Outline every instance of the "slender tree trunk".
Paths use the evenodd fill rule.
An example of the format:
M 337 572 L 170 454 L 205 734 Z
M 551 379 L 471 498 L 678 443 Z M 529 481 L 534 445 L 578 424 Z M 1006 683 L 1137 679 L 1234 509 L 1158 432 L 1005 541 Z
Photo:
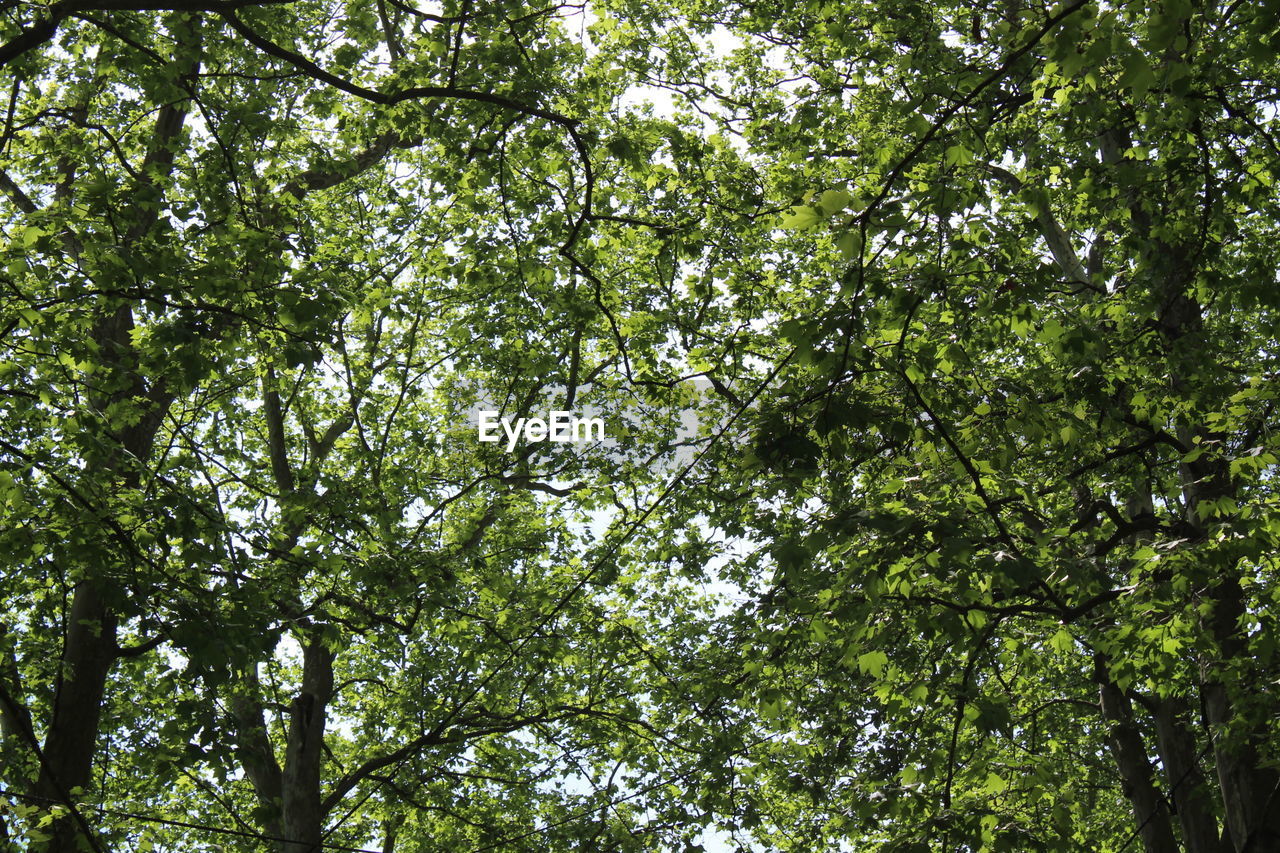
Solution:
M 256 678 L 250 677 L 248 685 L 231 699 L 232 720 L 236 733 L 237 755 L 268 817 L 262 821 L 263 832 L 279 840 L 274 847 L 280 853 L 320 853 L 326 811 L 321 796 L 321 776 L 327 708 L 332 697 L 334 653 L 323 642 L 324 627 L 316 626 L 310 630 L 304 646 L 302 683 L 289 708 L 290 719 L 284 747 L 284 762 L 278 763 L 263 716 Z
M 108 603 L 101 579 L 87 579 L 76 588 L 69 611 L 60 673 L 51 720 L 43 748 L 43 762 L 35 790 L 37 796 L 56 802 L 66 801 L 74 788 L 89 788 L 108 673 L 117 656 L 116 618 Z M 52 853 L 79 853 L 80 826 L 70 818 L 54 822 L 52 829 L 52 838 L 45 849 Z
M 34 759 L 32 744 L 34 740 L 29 710 L 24 703 L 23 688 L 16 657 L 8 636 L 8 626 L 0 621 L 0 783 L 5 789 L 18 790 L 24 786 Z M 0 850 L 9 850 L 12 843 L 7 821 L 0 814 Z
M 334 655 L 324 643 L 321 630 L 316 629 L 305 646 L 302 685 L 290 708 L 290 721 L 283 774 L 283 831 L 289 842 L 282 845 L 281 853 L 319 853 L 325 812 L 322 806 L 320 785 L 327 706 L 332 696 Z
M 404 821 L 404 817 L 401 812 L 383 820 L 383 836 L 384 836 L 381 853 L 394 853 L 396 842 L 400 828 Z
M 1152 705 L 1160 757 L 1165 771 L 1171 799 L 1177 814 L 1183 843 L 1187 853 L 1220 853 L 1220 836 L 1218 822 L 1209 806 L 1212 793 L 1207 781 L 1200 768 L 1196 739 L 1189 725 L 1185 702 L 1179 699 L 1156 699 Z
M 1238 565 L 1233 564 L 1217 571 L 1207 591 L 1214 608 L 1204 623 L 1217 648 L 1217 659 L 1202 662 L 1202 699 L 1213 742 L 1216 767 L 1229 833 L 1237 852 L 1280 850 L 1280 774 L 1262 763 L 1262 749 L 1269 739 L 1271 709 L 1251 709 L 1243 715 L 1219 673 L 1230 670 L 1235 684 L 1247 684 L 1255 667 L 1241 625 L 1247 610 Z M 1174 252 L 1164 254 L 1170 267 L 1159 269 L 1161 307 L 1157 316 L 1165 346 L 1171 386 L 1190 394 L 1197 390 L 1193 378 L 1200 358 L 1196 344 L 1204 325 L 1201 306 L 1186 292 L 1189 265 Z M 1234 498 L 1236 493 L 1226 460 L 1215 454 L 1206 453 L 1193 461 L 1181 463 L 1181 475 L 1186 524 L 1202 539 L 1209 538 L 1202 507 L 1221 498 Z M 1180 441 L 1187 446 L 1215 446 L 1222 439 L 1199 424 L 1184 424 L 1177 429 Z
M 1217 773 L 1230 837 L 1237 853 L 1261 853 L 1280 849 L 1280 774 L 1270 767 L 1262 766 L 1259 748 L 1267 740 L 1267 720 L 1238 719 L 1234 703 L 1226 685 L 1217 677 L 1212 664 L 1206 663 L 1202 694 L 1206 720 L 1212 732 Z M 1229 575 L 1218 584 L 1214 612 L 1209 623 L 1224 660 L 1239 659 L 1244 644 L 1238 627 L 1244 612 L 1243 595 L 1237 576 Z
M 34 789 L 38 796 L 57 801 L 66 800 L 74 788 L 88 788 L 109 672 L 120 652 L 117 643 L 117 616 L 108 595 L 113 581 L 104 566 L 90 566 L 72 595 L 54 704 L 43 747 L 44 762 Z M 113 402 L 134 401 L 145 406 L 139 421 L 110 437 L 119 449 L 104 464 L 106 475 L 115 480 L 111 488 L 137 489 L 141 480 L 140 464 L 150 459 L 158 429 L 174 398 L 162 377 L 149 384 L 143 381 L 131 335 L 135 321 L 131 305 L 127 302 L 106 308 L 92 332 L 103 358 L 102 397 L 94 402 L 100 411 L 107 411 Z M 156 177 L 172 172 L 176 147 L 188 113 L 189 101 L 181 100 L 160 107 L 134 193 L 141 199 L 156 188 Z M 185 87 L 193 86 L 200 65 L 201 23 L 199 16 L 176 15 L 170 22 L 178 46 L 170 65 Z M 130 249 L 150 233 L 159 218 L 160 204 L 138 204 L 125 213 L 130 224 L 123 241 Z M 52 838 L 44 849 L 51 853 L 80 853 L 82 829 L 77 821 L 65 817 L 51 825 Z M 73 190 L 73 177 L 64 186 Z
M 23 701 L 24 691 L 17 661 L 8 636 L 8 626 L 0 621 L 0 771 L 5 787 L 20 787 L 18 781 L 26 775 L 24 771 L 34 759 L 31 749 L 32 730 L 30 713 Z
M 264 711 L 256 672 L 251 668 L 245 680 L 245 687 L 230 694 L 228 701 L 235 736 L 234 743 L 236 756 L 253 786 L 261 807 L 260 823 L 267 834 L 273 837 L 283 837 L 282 817 L 283 807 L 282 801 L 283 775 L 273 749 L 264 716 Z
M 1095 655 L 1094 673 L 1099 692 L 1102 715 L 1109 728 L 1109 745 L 1120 773 L 1123 789 L 1132 807 L 1136 833 L 1146 853 L 1180 853 L 1171 826 L 1168 804 L 1156 786 L 1147 752 L 1139 729 L 1135 722 L 1130 701 L 1110 678 L 1106 663 L 1101 655 Z

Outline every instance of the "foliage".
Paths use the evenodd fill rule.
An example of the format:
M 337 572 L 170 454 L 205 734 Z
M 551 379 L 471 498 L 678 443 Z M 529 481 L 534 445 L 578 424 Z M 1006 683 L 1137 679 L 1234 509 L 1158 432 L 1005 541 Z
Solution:
M 645 640 L 632 610 L 665 619 L 675 600 L 619 566 L 590 511 L 602 502 L 640 503 L 649 479 L 631 456 L 528 447 L 514 457 L 475 442 L 474 407 L 485 403 L 519 415 L 574 401 L 617 408 L 608 311 L 621 297 L 600 277 L 619 241 L 595 197 L 623 199 L 628 175 L 593 159 L 613 86 L 583 63 L 560 8 L 464 5 L 435 14 L 397 5 L 222 4 L 210 7 L 8 10 L 5 256 L 4 538 L 5 766 L 9 843 L 45 849 L 221 845 L 296 850 L 379 843 L 404 849 L 488 849 L 513 844 L 640 844 L 687 829 L 647 825 L 612 779 L 654 750 L 643 698 Z
M 0 654 L 5 842 L 15 849 L 587 849 L 698 849 L 713 843 L 769 850 L 1266 850 L 1278 845 L 1275 701 L 1277 245 L 1276 11 L 1263 4 L 786 3 L 697 0 L 564 6 L 175 1 L 11 6 L 0 12 L 0 55 L 8 101 L 0 159 L 4 230 L 0 429 Z M 479 444 L 473 414 L 485 406 L 521 417 L 559 407 L 604 412 L 613 430 L 608 446 Z
M 776 222 L 786 233 L 759 237 L 755 299 L 744 315 L 779 319 L 736 365 L 735 387 L 766 385 L 751 449 L 724 446 L 720 494 L 750 493 L 715 522 L 760 546 L 737 566 L 739 584 L 764 589 L 740 615 L 746 695 L 772 739 L 750 751 L 738 776 L 743 793 L 723 802 L 772 849 L 821 850 L 852 840 L 856 849 L 1173 850 L 1264 849 L 1275 845 L 1274 647 L 1276 259 L 1275 20 L 1260 9 L 1180 3 L 1107 6 L 1076 2 L 1047 9 L 1017 4 L 676 5 L 687 29 L 707 34 L 726 29 L 745 45 L 725 58 L 717 92 L 720 133 L 738 134 L 770 197 L 791 202 Z M 686 36 L 670 27 L 659 75 L 699 104 L 707 94 L 682 85 Z

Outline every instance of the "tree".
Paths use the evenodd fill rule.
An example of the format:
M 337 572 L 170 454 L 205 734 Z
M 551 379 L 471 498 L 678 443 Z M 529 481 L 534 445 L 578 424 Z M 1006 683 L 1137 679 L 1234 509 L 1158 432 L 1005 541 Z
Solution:
M 7 844 L 51 851 L 221 843 L 293 851 L 380 843 L 384 849 L 486 849 L 523 842 L 627 846 L 697 830 L 643 821 L 643 791 L 619 791 L 623 768 L 654 766 L 658 736 L 642 713 L 646 631 L 627 611 L 675 608 L 682 594 L 658 594 L 617 564 L 618 538 L 599 540 L 585 513 L 604 501 L 640 502 L 648 481 L 625 453 L 591 462 L 571 449 L 528 447 L 513 455 L 475 443 L 473 408 L 482 403 L 523 415 L 565 400 L 608 405 L 616 355 L 609 259 L 640 228 L 596 200 L 632 179 L 595 146 L 620 85 L 583 60 L 562 19 L 571 8 L 460 4 L 431 13 L 405 4 L 72 3 L 5 9 L 1 53 L 8 99 L 0 176 L 5 194 L 3 489 L 3 705 Z
M 79 3 L 5 7 L 0 51 L 8 103 L 0 152 L 5 227 L 0 494 L 4 509 L 0 682 L 6 842 L 18 849 L 187 848 L 215 843 L 242 849 L 698 849 L 703 826 L 721 826 L 744 849 L 1267 851 L 1276 845 L 1274 477 L 1277 15 L 1264 4 L 1162 4 L 605 2 L 577 7 L 237 2 Z M 527 443 L 514 452 L 475 441 L 476 408 L 525 417 L 558 406 L 606 411 L 621 430 L 608 448 Z M 635 107 L 635 94 L 660 90 L 671 106 Z M 699 415 L 691 435 L 671 429 L 682 407 Z
M 1026 849 L 1267 850 L 1277 845 L 1274 624 L 1276 259 L 1275 16 L 1237 4 L 997 4 L 671 4 L 649 74 L 713 115 L 723 135 L 736 134 L 782 215 L 785 238 L 755 231 L 753 293 L 732 292 L 743 317 L 775 317 L 774 337 L 738 335 L 732 387 L 763 390 L 748 470 L 740 446 L 724 445 L 715 524 L 758 545 L 736 568 L 739 583 L 764 590 L 738 614 L 742 678 L 773 737 L 741 762 L 739 799 L 721 801 L 772 848 L 811 850 L 853 840 L 857 849 Z M 718 30 L 747 45 L 690 85 L 691 45 Z

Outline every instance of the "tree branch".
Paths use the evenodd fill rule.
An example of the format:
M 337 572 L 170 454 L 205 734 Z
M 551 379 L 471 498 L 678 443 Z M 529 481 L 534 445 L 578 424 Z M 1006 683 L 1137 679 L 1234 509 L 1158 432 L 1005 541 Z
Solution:
M 0 67 L 52 39 L 65 19 L 75 13 L 102 10 L 133 11 L 148 11 L 223 12 L 246 7 L 289 4 L 297 0 L 223 0 L 219 2 L 209 2 L 173 0 L 99 0 L 88 2 L 70 2 L 64 0 L 50 7 L 45 17 L 33 23 L 18 35 L 0 47 Z
M 9 177 L 7 173 L 0 169 L 0 188 L 13 202 L 18 209 L 24 213 L 29 215 L 37 212 L 38 207 L 26 193 Z
M 284 61 L 311 77 L 364 100 L 383 105 L 394 105 L 408 100 L 439 99 L 473 101 L 490 104 L 525 115 L 541 118 L 562 127 L 569 135 L 581 162 L 584 174 L 582 205 L 561 248 L 561 254 L 566 254 L 585 224 L 592 208 L 594 188 L 594 172 L 587 143 L 577 129 L 581 122 L 577 119 L 495 93 L 463 89 L 453 86 L 420 86 L 389 93 L 363 86 L 327 71 L 311 60 L 270 40 L 247 25 L 235 13 L 234 8 L 225 8 L 218 11 L 229 26 L 261 51 Z
M 1057 264 L 1068 280 L 1089 286 L 1090 281 L 1087 273 L 1072 245 L 1070 238 L 1058 222 L 1047 205 L 1036 205 L 1033 210 L 1040 230 Z M 1021 192 L 1024 183 L 1011 172 L 992 164 L 984 164 L 983 168 L 1010 186 L 1016 192 Z

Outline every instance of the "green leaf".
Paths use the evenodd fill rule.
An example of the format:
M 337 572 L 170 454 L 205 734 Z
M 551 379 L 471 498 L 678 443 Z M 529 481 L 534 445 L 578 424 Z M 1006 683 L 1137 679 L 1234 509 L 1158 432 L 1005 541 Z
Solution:
M 851 230 L 840 236 L 837 241 L 837 247 L 846 260 L 852 260 L 857 258 L 860 254 L 862 250 L 862 237 L 860 232 Z
M 874 650 L 859 655 L 857 659 L 857 666 L 860 671 L 877 679 L 881 678 L 888 662 L 888 656 L 882 651 Z
M 1142 97 L 1154 86 L 1156 81 L 1155 74 L 1145 55 L 1137 51 L 1126 56 L 1124 62 L 1124 68 L 1120 78 L 1120 84 L 1124 87 L 1131 89 L 1137 97 Z
M 39 239 L 47 234 L 47 231 L 37 226 L 26 226 L 23 230 L 21 238 L 21 244 L 23 248 L 30 248 L 34 246 Z
M 1049 647 L 1059 654 L 1065 655 L 1071 653 L 1075 647 L 1075 641 L 1072 635 L 1064 628 L 1059 628 L 1049 639 Z
M 782 218 L 782 227 L 791 230 L 807 230 L 819 222 L 821 217 L 818 211 L 811 207 L 805 206 L 792 206 L 790 214 L 784 214 Z
M 851 194 L 843 189 L 831 189 L 823 192 L 820 196 L 819 205 L 828 216 L 838 213 L 848 206 L 852 198 Z

